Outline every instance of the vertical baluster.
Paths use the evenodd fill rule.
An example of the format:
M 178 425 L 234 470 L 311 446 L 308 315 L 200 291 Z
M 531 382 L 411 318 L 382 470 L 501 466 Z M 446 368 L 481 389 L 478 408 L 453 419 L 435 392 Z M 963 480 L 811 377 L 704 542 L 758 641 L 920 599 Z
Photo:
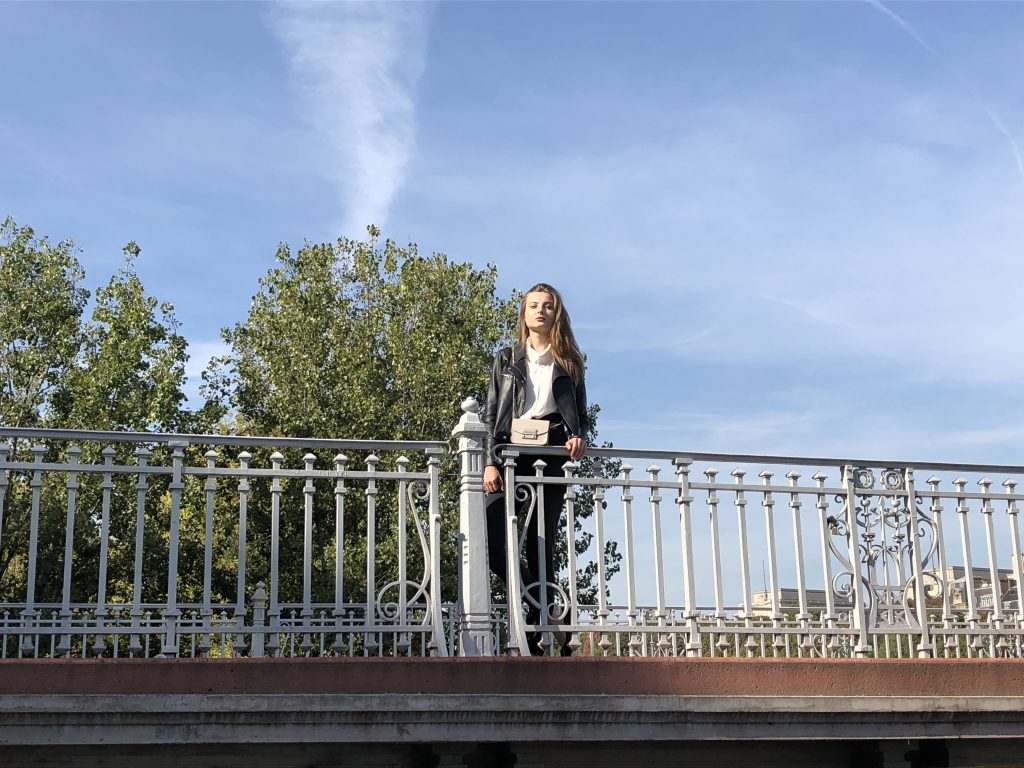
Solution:
M 778 576 L 774 522 L 774 498 L 770 488 L 773 475 L 770 471 L 764 470 L 759 474 L 766 489 L 763 493 L 762 505 L 764 509 L 768 556 L 769 585 L 771 590 L 771 598 L 772 622 L 775 633 L 773 641 L 773 655 L 778 656 L 786 649 L 786 642 L 780 633 L 783 616 L 779 600 L 780 589 L 778 582 Z M 798 564 L 798 575 L 801 568 Z
M 68 478 L 66 485 L 67 495 L 67 504 L 63 572 L 61 618 L 62 633 L 54 651 L 60 655 L 69 655 L 72 644 L 71 625 L 72 621 L 71 594 L 72 567 L 73 563 L 75 518 L 77 503 L 77 493 L 79 488 L 77 467 L 82 453 L 82 448 L 73 444 L 68 450 L 69 459 Z
M 376 625 L 376 612 L 375 607 L 376 585 L 376 499 L 378 492 L 374 476 L 380 459 L 371 453 L 365 460 L 369 476 L 365 493 L 367 502 L 367 519 L 366 586 L 365 626 L 371 627 Z M 370 655 L 377 652 L 380 646 L 376 634 L 367 631 L 364 635 L 364 655 Z
M 798 656 L 809 655 L 813 648 L 813 643 L 808 631 L 809 627 L 810 616 L 807 605 L 806 581 L 802 535 L 801 506 L 800 495 L 797 489 L 800 474 L 791 470 L 786 476 L 793 490 L 790 494 L 789 504 L 791 511 L 794 542 L 794 554 L 796 570 L 798 595 L 798 613 L 796 618 L 802 631 L 798 637 L 797 644 Z M 825 591 L 829 592 L 829 584 L 825 583 Z
M 952 629 L 954 618 L 951 608 L 950 599 L 949 575 L 947 568 L 942 517 L 943 509 L 939 494 L 940 479 L 932 475 L 927 481 L 930 488 L 932 501 L 930 508 L 935 524 L 937 567 L 941 592 L 943 628 L 948 631 Z M 950 654 L 950 647 L 955 641 L 955 636 L 947 635 L 944 640 L 943 654 L 948 658 Z
M 432 638 L 428 648 L 430 655 L 445 657 L 449 655 L 443 624 L 441 585 L 441 517 L 439 493 L 439 476 L 440 460 L 443 450 L 439 448 L 427 448 L 426 452 L 428 459 L 429 492 L 428 507 L 430 530 L 430 565 L 431 569 L 429 598 L 431 602 Z
M 6 492 L 9 484 L 8 475 L 8 471 L 6 466 L 13 447 L 9 442 L 0 443 L 0 546 L 2 546 L 4 526 L 3 527 L 6 496 Z
M 742 597 L 742 615 L 736 617 L 742 619 L 745 627 L 749 630 L 752 626 L 752 592 L 749 563 L 749 554 L 745 513 L 746 507 L 745 493 L 742 487 L 745 472 L 738 468 L 731 473 L 738 487 L 735 493 L 734 504 L 737 514 L 739 551 L 741 571 Z M 752 633 L 747 631 L 745 644 L 747 657 L 752 657 L 756 648 L 756 641 Z
M 547 545 L 546 541 L 545 508 L 545 497 L 544 470 L 547 465 L 543 460 L 536 460 L 533 465 L 535 474 L 534 484 L 536 504 L 535 513 L 537 536 L 537 550 L 536 555 L 538 566 L 537 578 L 538 624 L 542 626 L 551 624 L 548 579 L 552 577 L 547 572 L 547 566 L 545 554 Z M 546 652 L 553 644 L 550 632 L 544 632 L 539 643 L 540 647 Z
M 406 496 L 407 482 L 404 478 L 399 480 L 398 487 L 398 560 L 399 571 L 398 580 L 398 610 L 397 619 L 400 624 L 410 624 L 410 618 L 407 614 L 407 558 L 408 554 L 407 533 L 407 501 Z M 404 652 L 410 647 L 410 639 L 408 633 L 401 633 L 395 639 L 395 655 Z M 396 462 L 399 473 L 405 474 L 408 470 L 409 459 L 401 455 Z
M 630 474 L 633 467 L 624 463 L 621 468 L 622 496 L 624 519 L 624 536 L 626 544 L 627 609 L 628 625 L 635 628 L 637 617 L 635 587 L 634 545 L 631 504 L 633 499 L 630 483 Z M 631 632 L 629 642 L 630 655 L 634 655 L 638 647 L 638 638 Z
M 612 645 L 611 641 L 606 631 L 610 613 L 608 605 L 607 584 L 607 577 L 604 557 L 605 545 L 605 540 L 603 520 L 605 504 L 605 489 L 599 486 L 594 489 L 593 500 L 593 515 L 595 522 L 595 534 L 597 549 L 598 593 L 598 623 L 602 629 L 598 643 L 602 653 L 606 654 Z
M 985 528 L 988 558 L 989 562 L 989 575 L 993 606 L 990 622 L 992 629 L 996 632 L 995 637 L 989 638 L 992 643 L 991 652 L 992 656 L 1004 656 L 1007 646 L 1005 638 L 1002 634 L 1004 619 L 1002 603 L 1002 592 L 997 559 L 993 515 L 994 509 L 991 503 L 990 489 L 991 481 L 986 477 L 977 482 L 984 497 L 981 509 L 985 523 Z
M 343 628 L 343 622 L 345 614 L 344 603 L 344 573 L 345 551 L 345 535 L 344 524 L 346 487 L 345 482 L 345 471 L 348 459 L 345 455 L 339 453 L 334 458 L 336 476 L 335 488 L 335 599 L 333 615 L 335 630 L 335 639 L 332 646 L 337 654 L 341 655 L 345 647 Z
M 22 614 L 24 628 L 28 630 L 34 626 L 38 614 L 35 608 L 35 588 L 38 552 L 38 538 L 41 494 L 43 483 L 41 466 L 46 448 L 42 444 L 32 445 L 31 451 L 34 455 L 34 467 L 30 483 L 31 495 L 29 558 L 25 609 Z M 19 653 L 35 653 L 35 637 L 27 632 L 23 634 Z
M 518 451 L 508 449 L 504 450 L 504 474 L 505 504 L 506 578 L 509 624 L 509 640 L 508 649 L 511 655 L 527 656 L 529 652 L 526 644 L 525 619 L 522 608 L 523 590 L 519 566 L 520 554 L 516 496 L 518 491 L 515 474 L 515 463 L 518 456 Z
M 316 457 L 311 453 L 307 453 L 303 458 L 305 469 L 305 482 L 303 487 L 304 503 L 303 534 L 303 598 L 302 619 L 307 631 L 303 633 L 300 645 L 300 651 L 307 656 L 314 646 L 308 628 L 312 623 L 313 618 L 312 599 L 312 558 L 313 518 L 315 487 L 313 474 Z
M 917 504 L 918 498 L 916 493 L 913 469 L 907 468 L 904 475 L 909 521 L 909 542 L 911 549 L 913 575 L 917 590 L 915 601 L 917 617 L 920 628 L 920 636 L 916 651 L 917 657 L 928 658 L 935 656 L 935 647 L 929 624 L 927 600 L 927 590 L 925 586 L 920 536 L 920 526 L 917 514 Z M 908 644 L 912 641 L 908 635 Z
M 718 522 L 718 499 L 715 484 L 718 470 L 714 468 L 707 468 L 704 473 L 710 486 L 708 490 L 706 503 L 709 509 L 710 529 L 713 569 L 715 601 L 715 618 L 719 634 L 718 649 L 724 653 L 729 647 L 729 643 L 724 634 L 725 620 L 722 575 L 721 553 Z
M 2 442 L 0 446 L 0 551 L 2 551 L 2 546 L 4 526 L 4 516 L 6 500 L 6 493 L 9 482 L 6 466 L 9 457 L 13 449 L 9 442 Z M 7 659 L 7 635 L 6 628 L 8 624 L 8 612 L 4 610 L 2 626 L 0 624 L 0 659 Z
M 203 572 L 203 592 L 201 613 L 202 629 L 198 639 L 198 650 L 201 655 L 207 656 L 212 648 L 211 637 L 213 613 L 211 602 L 212 598 L 212 573 L 214 534 L 214 521 L 216 482 L 216 477 L 213 472 L 218 454 L 212 449 L 204 453 L 207 471 L 204 487 L 205 497 L 204 563 Z
M 1024 577 L 1019 533 L 1018 510 L 1014 497 L 1016 484 L 1012 479 L 1007 479 L 1003 483 L 1007 496 L 1007 515 L 1009 519 L 1013 560 L 1013 576 L 1016 598 L 1016 619 L 1015 624 L 1018 631 L 1024 626 L 1024 596 L 1022 592 L 1024 588 Z M 1017 650 L 1018 654 L 1020 649 L 1018 644 Z
M 689 479 L 689 471 L 692 460 L 685 458 L 678 458 L 673 461 L 679 485 L 679 495 L 677 499 L 679 510 L 681 549 L 681 559 L 683 575 L 684 605 L 684 618 L 688 631 L 685 647 L 686 657 L 697 657 L 702 653 L 698 610 L 695 591 L 692 533 L 691 506 L 693 500 L 690 494 Z
M 846 466 L 843 471 L 848 535 L 848 555 L 851 568 L 851 590 L 853 601 L 851 612 L 853 634 L 850 639 L 853 644 L 852 655 L 856 658 L 867 657 L 872 650 L 868 643 L 868 631 L 866 625 L 866 614 L 862 584 L 859 525 L 856 512 L 857 507 L 856 486 L 853 466 Z M 869 548 L 872 535 L 870 531 L 865 532 L 865 546 Z M 868 583 L 875 583 L 869 571 Z
M 836 634 L 830 631 L 835 628 L 838 617 L 836 612 L 831 560 L 830 538 L 833 524 L 829 521 L 827 496 L 824 491 L 824 485 L 827 475 L 819 471 L 813 476 L 818 490 L 816 503 L 819 519 L 820 542 L 823 566 L 825 610 L 820 619 L 821 624 L 826 633 L 827 643 L 823 637 L 823 655 L 837 655 L 841 649 L 841 645 Z
M 105 628 L 108 609 L 106 602 L 107 579 L 109 544 L 109 529 L 111 502 L 113 486 L 113 476 L 111 470 L 115 449 L 109 446 L 101 451 L 104 461 L 104 470 L 102 487 L 100 542 L 100 554 L 96 610 L 96 618 L 97 630 L 92 648 L 93 655 L 101 655 L 105 650 Z
M 180 531 L 181 494 L 184 487 L 183 472 L 184 449 L 188 444 L 184 442 L 173 441 L 168 444 L 172 449 L 172 472 L 171 481 L 168 486 L 171 496 L 170 526 L 169 537 L 167 603 L 164 613 L 164 636 L 161 652 L 161 656 L 175 656 L 179 653 L 178 634 L 178 620 L 181 615 L 177 602 L 178 561 L 179 555 Z
M 574 653 L 581 645 L 579 634 L 579 608 L 575 535 L 576 526 L 575 521 L 575 505 L 577 497 L 574 484 L 566 484 L 564 503 L 566 515 L 567 576 L 569 589 L 569 596 L 568 617 L 572 638 L 569 643 L 569 647 Z M 566 462 L 563 466 L 563 472 L 567 480 L 573 478 L 578 465 L 573 462 Z M 603 551 L 599 551 L 596 556 L 603 561 L 604 557 Z
M 967 602 L 967 613 L 966 617 L 969 633 L 968 654 L 972 655 L 981 647 L 982 639 L 977 633 L 979 620 L 973 574 L 973 560 L 970 543 L 969 523 L 967 517 L 970 508 L 964 495 L 967 482 L 964 478 L 959 478 L 954 481 L 958 500 L 957 511 L 959 519 L 964 569 L 964 592 Z
M 664 632 L 666 625 L 667 613 L 665 595 L 662 532 L 660 503 L 662 498 L 658 484 L 660 469 L 657 465 L 652 464 L 647 469 L 652 486 L 649 500 L 651 507 L 653 535 L 653 545 L 656 585 L 657 610 L 655 616 L 660 632 L 658 636 L 657 646 L 659 653 L 665 654 L 670 646 L 668 635 Z
M 143 615 L 142 606 L 142 587 L 145 511 L 145 500 L 149 481 L 145 472 L 151 452 L 143 446 L 134 451 L 138 469 L 136 485 L 136 508 L 132 606 L 130 617 L 133 630 L 138 630 Z M 134 631 L 130 636 L 128 650 L 133 657 L 142 652 L 143 648 L 139 634 Z
M 275 451 L 270 457 L 273 473 L 271 485 L 271 526 L 270 589 L 268 619 L 275 631 L 271 633 L 271 654 L 278 657 L 281 653 L 281 639 L 277 628 L 281 626 L 282 614 L 279 598 L 279 572 L 281 498 L 282 494 L 281 469 L 284 456 L 279 451 Z
M 239 512 L 237 552 L 238 563 L 237 567 L 235 616 L 236 634 L 232 648 L 237 656 L 243 655 L 247 647 L 245 632 L 246 608 L 246 593 L 247 527 L 248 495 L 250 490 L 249 475 L 249 465 L 252 455 L 246 451 L 238 453 L 239 465 L 239 478 L 237 486 Z

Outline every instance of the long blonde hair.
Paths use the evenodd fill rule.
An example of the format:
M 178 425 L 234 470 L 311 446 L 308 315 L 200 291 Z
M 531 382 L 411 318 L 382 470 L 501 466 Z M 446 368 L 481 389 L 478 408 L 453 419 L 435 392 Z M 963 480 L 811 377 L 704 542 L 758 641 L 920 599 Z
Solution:
M 539 282 L 524 293 L 519 312 L 518 335 L 519 343 L 524 345 L 528 343 L 529 333 L 525 320 L 527 296 L 531 293 L 548 293 L 554 299 L 554 319 L 549 339 L 553 357 L 569 375 L 576 386 L 584 379 L 584 361 L 571 327 L 570 317 L 564 306 L 560 293 L 551 285 Z

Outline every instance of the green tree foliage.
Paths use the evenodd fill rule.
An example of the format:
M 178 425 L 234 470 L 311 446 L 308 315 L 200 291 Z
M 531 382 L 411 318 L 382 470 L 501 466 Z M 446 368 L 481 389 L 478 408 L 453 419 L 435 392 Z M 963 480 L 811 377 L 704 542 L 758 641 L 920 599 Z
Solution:
M 444 440 L 459 416 L 459 403 L 468 395 L 483 396 L 494 349 L 509 342 L 515 329 L 517 302 L 496 295 L 496 268 L 475 269 L 472 265 L 452 262 L 444 254 L 420 255 L 414 244 L 403 247 L 390 240 L 378 243 L 379 232 L 371 226 L 367 242 L 341 239 L 333 243 L 306 244 L 295 254 L 284 244 L 277 250 L 277 265 L 262 279 L 247 320 L 223 332 L 232 353 L 217 361 L 207 375 L 208 391 L 233 413 L 235 428 L 256 435 L 306 436 L 383 440 Z M 318 487 L 314 532 L 316 551 L 314 599 L 329 599 L 333 589 L 333 499 L 326 484 Z M 353 600 L 362 598 L 359 583 L 365 581 L 365 498 L 350 494 L 345 569 Z M 379 489 L 377 531 L 380 584 L 396 576 L 396 489 L 384 485 Z M 282 517 L 282 564 L 296 564 L 292 572 L 281 571 L 282 599 L 294 598 L 299 593 L 300 515 Z M 453 588 L 455 571 L 454 540 L 457 507 L 454 456 L 447 456 L 442 468 L 447 558 L 446 585 Z M 265 573 L 269 523 L 258 513 L 251 518 L 253 573 Z M 301 508 L 301 483 L 286 483 L 285 508 Z M 254 484 L 253 509 L 266 509 L 266 487 Z M 360 470 L 366 456 L 350 454 L 349 469 Z M 384 456 L 380 468 L 393 468 L 397 456 Z M 411 469 L 424 469 L 423 457 L 411 456 Z M 321 454 L 318 467 L 333 467 L 330 455 Z M 291 467 L 301 464 L 296 454 L 287 458 Z
M 179 333 L 172 306 L 148 295 L 134 269 L 134 263 L 142 250 L 132 241 L 124 249 L 125 259 L 122 266 L 105 287 L 98 289 L 91 319 L 83 328 L 84 341 L 77 364 L 71 368 L 56 391 L 52 422 L 66 428 L 141 431 L 173 431 L 181 426 L 185 416 L 183 408 L 187 342 Z
M 38 239 L 31 228 L 17 226 L 13 219 L 6 218 L 0 228 L 0 373 L 0 423 L 9 426 L 36 426 L 47 419 L 54 391 L 77 364 L 84 336 L 80 318 L 90 293 L 80 286 L 84 273 L 70 241 L 52 244 L 45 238 Z
M 483 394 L 493 350 L 512 336 L 517 306 L 495 295 L 496 268 L 477 270 L 470 265 L 451 262 L 442 254 L 421 257 L 414 244 L 402 248 L 389 239 L 379 247 L 376 228 L 367 242 L 339 239 L 336 243 L 306 244 L 294 255 L 286 244 L 277 249 L 277 266 L 262 279 L 247 320 L 222 333 L 232 350 L 210 374 L 211 389 L 234 410 L 252 434 L 370 439 L 437 440 L 449 434 L 460 403 L 469 393 Z
M 97 294 L 89 320 L 82 317 L 89 294 L 81 285 L 85 277 L 70 240 L 54 246 L 45 238 L 37 239 L 31 229 L 5 220 L 0 248 L 0 327 L 4 388 L 0 398 L 0 416 L 4 425 L 90 429 L 168 431 L 197 424 L 195 416 L 182 409 L 186 342 L 178 333 L 172 307 L 148 295 L 133 268 L 140 251 L 136 243 L 126 245 L 124 265 Z M 66 476 L 47 474 L 41 499 L 39 528 L 36 597 L 41 602 L 60 601 L 67 508 Z M 0 565 L 0 600 L 22 600 L 26 592 L 30 492 L 25 475 L 12 473 L 6 499 Z M 74 534 L 73 601 L 94 599 L 98 586 L 99 527 L 102 493 L 99 474 L 80 474 Z M 134 489 L 129 479 L 118 477 L 112 490 L 108 585 L 114 599 L 129 599 L 132 574 Z M 164 503 L 159 480 L 154 478 L 146 529 L 147 579 L 155 592 L 161 571 L 166 571 L 165 519 L 152 520 Z M 103 464 L 102 445 L 85 442 L 79 461 L 83 464 Z M 46 461 L 68 461 L 68 444 L 53 441 L 47 445 Z M 121 445 L 111 460 L 119 464 L 134 463 L 130 445 Z M 13 456 L 21 460 L 32 460 L 25 441 L 13 443 Z

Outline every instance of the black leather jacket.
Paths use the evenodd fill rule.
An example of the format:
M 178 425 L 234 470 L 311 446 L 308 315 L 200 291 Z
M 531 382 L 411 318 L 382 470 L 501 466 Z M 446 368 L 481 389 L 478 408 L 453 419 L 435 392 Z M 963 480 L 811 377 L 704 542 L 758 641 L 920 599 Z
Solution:
M 509 442 L 512 418 L 520 416 L 525 408 L 525 389 L 527 382 L 527 365 L 525 348 L 522 344 L 503 349 L 495 356 L 483 418 L 488 430 L 484 442 L 485 466 L 500 466 L 495 453 L 495 447 Z M 585 439 L 588 428 L 586 391 L 584 380 L 574 387 L 571 376 L 555 361 L 552 378 L 552 391 L 559 413 L 570 437 L 581 437 Z

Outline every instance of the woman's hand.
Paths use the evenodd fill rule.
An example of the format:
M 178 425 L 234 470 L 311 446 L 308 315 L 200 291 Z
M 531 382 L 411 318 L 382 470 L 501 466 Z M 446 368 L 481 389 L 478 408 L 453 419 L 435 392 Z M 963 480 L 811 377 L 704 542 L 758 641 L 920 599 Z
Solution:
M 587 443 L 583 438 L 577 437 L 573 437 L 566 442 L 565 447 L 573 461 L 576 461 L 580 459 L 585 455 L 587 447 Z
M 490 493 L 499 493 L 502 489 L 501 474 L 497 467 L 492 465 L 487 465 L 484 470 L 484 481 L 483 483 L 485 492 Z

